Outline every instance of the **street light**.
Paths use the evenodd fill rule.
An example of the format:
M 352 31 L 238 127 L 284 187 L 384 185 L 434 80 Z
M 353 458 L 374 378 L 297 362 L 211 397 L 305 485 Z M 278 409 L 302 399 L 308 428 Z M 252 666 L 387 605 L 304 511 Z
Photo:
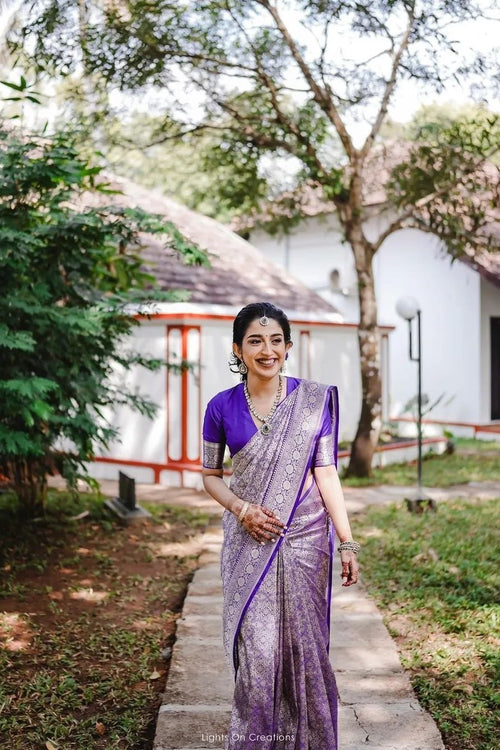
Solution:
M 416 361 L 418 366 L 418 409 L 417 426 L 418 448 L 418 463 L 417 490 L 414 496 L 406 499 L 408 510 L 412 512 L 422 512 L 425 504 L 432 510 L 436 511 L 436 504 L 434 500 L 425 495 L 422 488 L 422 376 L 421 321 L 421 312 L 419 304 L 415 298 L 411 297 L 405 297 L 399 299 L 396 304 L 396 311 L 402 318 L 408 321 L 409 331 L 409 357 L 411 361 Z M 412 320 L 417 317 L 417 352 L 415 356 L 413 353 L 412 328 Z

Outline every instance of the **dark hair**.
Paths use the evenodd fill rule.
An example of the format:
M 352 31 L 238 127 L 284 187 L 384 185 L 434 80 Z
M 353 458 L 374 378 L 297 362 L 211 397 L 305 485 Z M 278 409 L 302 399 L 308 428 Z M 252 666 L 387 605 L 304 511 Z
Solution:
M 233 322 L 233 343 L 235 343 L 241 348 L 244 336 L 250 325 L 254 320 L 265 317 L 276 320 L 282 329 L 286 345 L 291 342 L 291 332 L 289 320 L 283 310 L 268 302 L 250 303 L 240 310 Z M 232 372 L 239 372 L 238 367 L 242 361 L 232 352 L 229 364 Z M 242 375 L 242 380 L 247 376 Z

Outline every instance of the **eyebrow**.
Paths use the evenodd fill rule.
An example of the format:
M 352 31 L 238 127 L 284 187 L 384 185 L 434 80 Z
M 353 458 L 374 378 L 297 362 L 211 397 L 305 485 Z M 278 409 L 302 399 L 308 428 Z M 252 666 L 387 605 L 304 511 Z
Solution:
M 252 334 L 248 334 L 246 338 L 248 339 L 255 338 L 264 338 L 263 334 L 258 333 L 254 333 Z M 270 338 L 282 337 L 285 335 L 281 332 L 277 332 L 275 333 L 270 335 Z

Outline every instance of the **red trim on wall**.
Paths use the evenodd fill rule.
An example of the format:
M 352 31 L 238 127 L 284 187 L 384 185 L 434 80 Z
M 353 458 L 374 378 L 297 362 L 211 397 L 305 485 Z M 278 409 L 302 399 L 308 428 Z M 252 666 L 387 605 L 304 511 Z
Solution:
M 170 463 L 170 438 L 171 434 L 170 425 L 170 414 L 171 392 L 170 382 L 173 375 L 167 368 L 166 373 L 166 398 L 167 402 L 166 417 L 167 422 L 166 427 L 166 437 L 165 454 L 166 462 Z M 167 362 L 171 361 L 171 340 L 170 333 L 174 330 L 180 330 L 180 326 L 167 326 L 166 329 L 166 360 Z
M 181 458 L 181 462 L 185 463 L 187 459 L 188 416 L 188 393 L 187 372 L 183 371 L 181 374 Z M 187 327 L 183 326 L 181 330 L 181 355 L 182 361 L 188 360 L 188 352 Z
M 477 423 L 473 422 L 427 419 L 423 418 L 421 423 L 469 428 L 474 431 L 474 436 L 478 432 L 488 432 L 495 433 L 500 432 L 500 422 L 494 423 Z M 388 421 L 399 422 L 417 423 L 413 417 L 405 417 L 401 416 L 392 418 Z
M 171 320 L 221 320 L 234 321 L 234 315 L 209 313 L 203 313 L 187 312 L 185 313 L 179 312 L 177 313 L 158 313 L 147 315 L 141 315 L 137 314 L 132 317 L 138 320 L 152 320 L 150 319 L 160 320 L 164 319 Z M 359 324 L 353 323 L 349 323 L 322 321 L 315 321 L 292 318 L 289 318 L 291 325 L 300 325 L 330 327 L 349 328 L 357 329 Z M 384 331 L 390 331 L 395 330 L 395 326 L 379 326 L 379 330 Z M 178 327 L 183 326 L 180 322 Z
M 179 459 L 172 458 L 169 454 L 169 441 L 170 437 L 169 420 L 169 382 L 170 374 L 167 370 L 167 434 L 166 457 L 167 464 L 171 466 L 176 466 L 183 465 L 197 467 L 200 462 L 200 454 L 201 446 L 199 441 L 198 446 L 198 453 L 197 457 L 193 459 L 188 457 L 188 401 L 189 397 L 188 380 L 192 375 L 189 371 L 185 370 L 180 375 L 181 380 L 180 385 L 181 396 L 180 413 L 181 443 L 181 454 Z M 188 360 L 188 336 L 190 331 L 194 330 L 198 332 L 200 347 L 198 353 L 198 373 L 201 373 L 200 351 L 201 353 L 201 330 L 200 326 L 187 326 L 180 324 L 167 326 L 166 332 L 167 342 L 167 361 L 170 361 L 170 335 L 173 330 L 178 330 L 181 338 L 181 358 L 183 361 Z M 200 421 L 201 401 L 201 390 L 200 385 L 197 390 L 198 394 L 198 402 L 197 407 Z
M 171 462 L 163 464 L 159 463 L 153 463 L 134 460 L 122 459 L 107 457 L 95 457 L 93 462 L 114 464 L 152 469 L 154 473 L 154 483 L 160 483 L 160 473 L 165 470 L 174 471 L 181 471 L 186 470 L 201 473 L 203 468 L 200 462 L 196 463 Z
M 417 445 L 417 438 L 406 441 L 384 445 L 378 445 L 375 450 L 375 453 L 385 452 L 413 447 Z M 443 442 L 447 439 L 443 437 L 432 437 L 422 439 L 422 444 L 431 444 Z M 350 457 L 352 451 L 348 450 L 338 451 L 339 458 Z

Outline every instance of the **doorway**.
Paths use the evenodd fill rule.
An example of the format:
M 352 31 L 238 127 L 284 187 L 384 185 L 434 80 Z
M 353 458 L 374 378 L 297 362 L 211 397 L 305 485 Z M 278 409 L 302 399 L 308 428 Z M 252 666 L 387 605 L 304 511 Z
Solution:
M 490 320 L 490 327 L 491 373 L 491 420 L 500 420 L 500 317 L 492 317 Z

